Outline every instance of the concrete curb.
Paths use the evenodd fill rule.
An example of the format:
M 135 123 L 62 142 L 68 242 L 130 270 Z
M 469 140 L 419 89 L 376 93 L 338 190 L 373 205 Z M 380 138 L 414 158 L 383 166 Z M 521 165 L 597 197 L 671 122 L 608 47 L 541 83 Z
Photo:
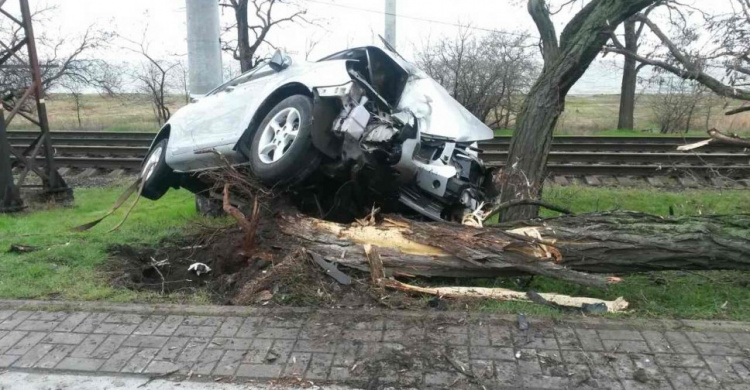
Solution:
M 169 314 L 211 316 L 267 316 L 271 315 L 280 316 L 299 314 L 317 314 L 324 318 L 329 314 L 358 312 L 364 315 L 392 318 L 397 317 L 402 319 L 431 317 L 436 319 L 475 322 L 486 322 L 515 323 L 517 319 L 516 315 L 486 313 L 409 311 L 378 309 L 325 309 L 298 307 L 283 307 L 265 308 L 265 307 L 163 304 L 140 304 L 76 301 L 12 300 L 0 300 L 0 309 L 11 310 L 105 312 L 112 312 L 134 314 Z M 750 332 L 750 322 L 707 320 L 685 320 L 638 318 L 622 318 L 618 319 L 569 315 L 562 318 L 532 317 L 528 319 L 541 326 L 566 326 L 576 328 L 617 329 L 684 330 L 730 332 Z

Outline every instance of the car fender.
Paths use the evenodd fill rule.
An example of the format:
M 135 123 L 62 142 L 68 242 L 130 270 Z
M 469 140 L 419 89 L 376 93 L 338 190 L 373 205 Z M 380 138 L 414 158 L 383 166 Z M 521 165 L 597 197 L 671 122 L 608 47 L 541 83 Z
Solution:
M 315 63 L 305 62 L 298 64 L 294 64 L 288 68 L 274 75 L 269 77 L 259 95 L 263 99 L 254 99 L 246 109 L 237 132 L 235 150 L 244 150 L 255 131 L 270 110 L 280 101 L 292 95 L 303 93 L 313 98 L 315 89 L 326 87 L 343 85 L 351 82 L 351 77 L 347 71 L 346 60 Z
M 159 130 L 149 146 L 149 152 L 153 149 L 155 145 L 163 139 L 168 138 L 171 130 L 171 127 L 169 123 L 167 123 Z

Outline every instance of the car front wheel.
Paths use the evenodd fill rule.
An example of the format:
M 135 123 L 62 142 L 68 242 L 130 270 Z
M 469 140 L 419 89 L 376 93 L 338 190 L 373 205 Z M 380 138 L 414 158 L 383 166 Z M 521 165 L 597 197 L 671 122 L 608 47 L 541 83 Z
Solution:
M 143 181 L 143 188 L 141 194 L 144 197 L 151 200 L 158 200 L 166 193 L 170 186 L 174 175 L 172 169 L 167 165 L 165 161 L 167 145 L 168 139 L 162 139 L 153 147 L 145 159 L 140 174 Z
M 311 136 L 313 103 L 311 98 L 301 95 L 296 95 L 285 99 L 276 105 L 267 115 L 255 133 L 249 151 L 250 166 L 256 177 L 267 184 L 276 185 L 290 185 L 300 183 L 310 176 L 319 165 L 322 157 L 320 152 L 313 145 Z

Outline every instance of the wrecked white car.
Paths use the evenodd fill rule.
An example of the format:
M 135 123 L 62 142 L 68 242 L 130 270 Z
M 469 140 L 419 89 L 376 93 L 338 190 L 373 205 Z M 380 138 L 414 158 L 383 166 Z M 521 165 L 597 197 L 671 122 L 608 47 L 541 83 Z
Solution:
M 485 189 L 490 174 L 479 157 L 478 141 L 493 139 L 493 131 L 452 98 L 448 92 L 434 80 L 392 51 L 375 47 L 361 47 L 334 54 L 313 63 L 295 60 L 277 51 L 272 59 L 220 86 L 196 102 L 178 111 L 158 133 L 144 162 L 142 173 L 144 184 L 142 195 L 150 199 L 159 199 L 171 187 L 185 187 L 193 191 L 200 190 L 194 179 L 196 172 L 220 167 L 224 164 L 217 154 L 221 154 L 232 163 L 248 165 L 254 175 L 267 184 L 303 187 L 317 177 L 340 184 L 317 186 L 335 190 L 320 198 L 336 199 L 332 205 L 356 201 L 376 193 L 379 197 L 392 199 L 431 219 L 454 219 L 478 209 L 488 195 Z M 352 182 L 368 191 L 349 191 L 349 200 L 338 199 L 341 187 Z

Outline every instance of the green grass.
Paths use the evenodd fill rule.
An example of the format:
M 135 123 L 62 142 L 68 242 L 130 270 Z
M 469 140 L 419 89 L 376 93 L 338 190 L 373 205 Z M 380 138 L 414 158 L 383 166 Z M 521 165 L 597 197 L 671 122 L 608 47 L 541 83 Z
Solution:
M 551 292 L 575 296 L 581 296 L 611 300 L 623 296 L 630 304 L 630 313 L 606 316 L 615 317 L 674 318 L 689 319 L 718 319 L 744 321 L 750 321 L 750 272 L 717 271 L 687 272 L 672 271 L 666 272 L 630 275 L 624 278 L 624 282 L 610 287 L 608 291 L 584 287 L 546 277 L 535 277 L 526 289 L 541 292 Z M 479 305 L 479 310 L 490 312 L 515 313 L 521 312 L 534 315 L 559 316 L 565 314 L 556 309 L 532 303 L 484 301 Z M 478 281 L 478 285 L 485 287 L 501 287 L 519 290 L 518 283 L 509 278 L 498 279 Z
M 729 214 L 750 213 L 750 191 L 742 190 L 689 190 L 678 192 L 669 192 L 651 188 L 638 189 L 630 188 L 596 188 L 581 186 L 549 186 L 544 189 L 543 199 L 548 202 L 565 207 L 576 213 L 605 211 L 610 210 L 633 210 L 658 215 L 669 216 L 670 205 L 675 216 L 706 214 Z M 553 216 L 554 212 L 544 211 L 542 215 Z
M 632 313 L 624 316 L 702 319 L 721 319 L 750 321 L 750 272 L 730 271 L 712 271 L 690 272 L 673 271 L 669 272 L 635 274 L 625 277 L 623 283 L 613 286 L 607 291 L 589 288 L 545 277 L 535 277 L 528 288 L 540 292 L 550 292 L 612 300 L 621 296 L 630 302 Z M 750 191 L 733 190 L 729 191 L 694 190 L 679 192 L 666 192 L 653 189 L 617 189 L 568 186 L 564 187 L 553 186 L 545 188 L 544 197 L 546 201 L 568 208 L 577 213 L 622 209 L 639 211 L 658 215 L 667 216 L 671 205 L 675 215 L 750 213 Z M 552 308 L 530 303 L 485 301 L 479 306 L 483 311 L 510 313 L 524 312 L 529 314 L 559 316 L 561 312 Z M 509 278 L 477 281 L 483 287 L 500 287 L 520 289 L 514 280 Z M 543 215 L 552 216 L 557 213 L 544 211 Z
M 188 225 L 196 219 L 192 194 L 185 191 L 170 191 L 164 198 L 157 202 L 141 200 L 121 229 L 111 233 L 106 232 L 122 219 L 125 210 L 120 211 L 89 231 L 82 233 L 72 233 L 70 228 L 101 217 L 123 191 L 123 187 L 107 188 L 83 188 L 75 190 L 75 206 L 70 208 L 58 208 L 11 215 L 0 215 L 0 298 L 30 298 L 41 299 L 50 298 L 76 300 L 147 301 L 160 298 L 154 294 L 138 293 L 109 286 L 98 268 L 107 259 L 106 248 L 114 244 L 156 244 L 163 239 L 181 234 Z M 12 243 L 39 247 L 46 249 L 24 254 L 15 254 L 5 252 Z M 185 298 L 194 303 L 205 301 L 205 297 L 198 296 L 188 297 L 172 296 L 177 300 Z

